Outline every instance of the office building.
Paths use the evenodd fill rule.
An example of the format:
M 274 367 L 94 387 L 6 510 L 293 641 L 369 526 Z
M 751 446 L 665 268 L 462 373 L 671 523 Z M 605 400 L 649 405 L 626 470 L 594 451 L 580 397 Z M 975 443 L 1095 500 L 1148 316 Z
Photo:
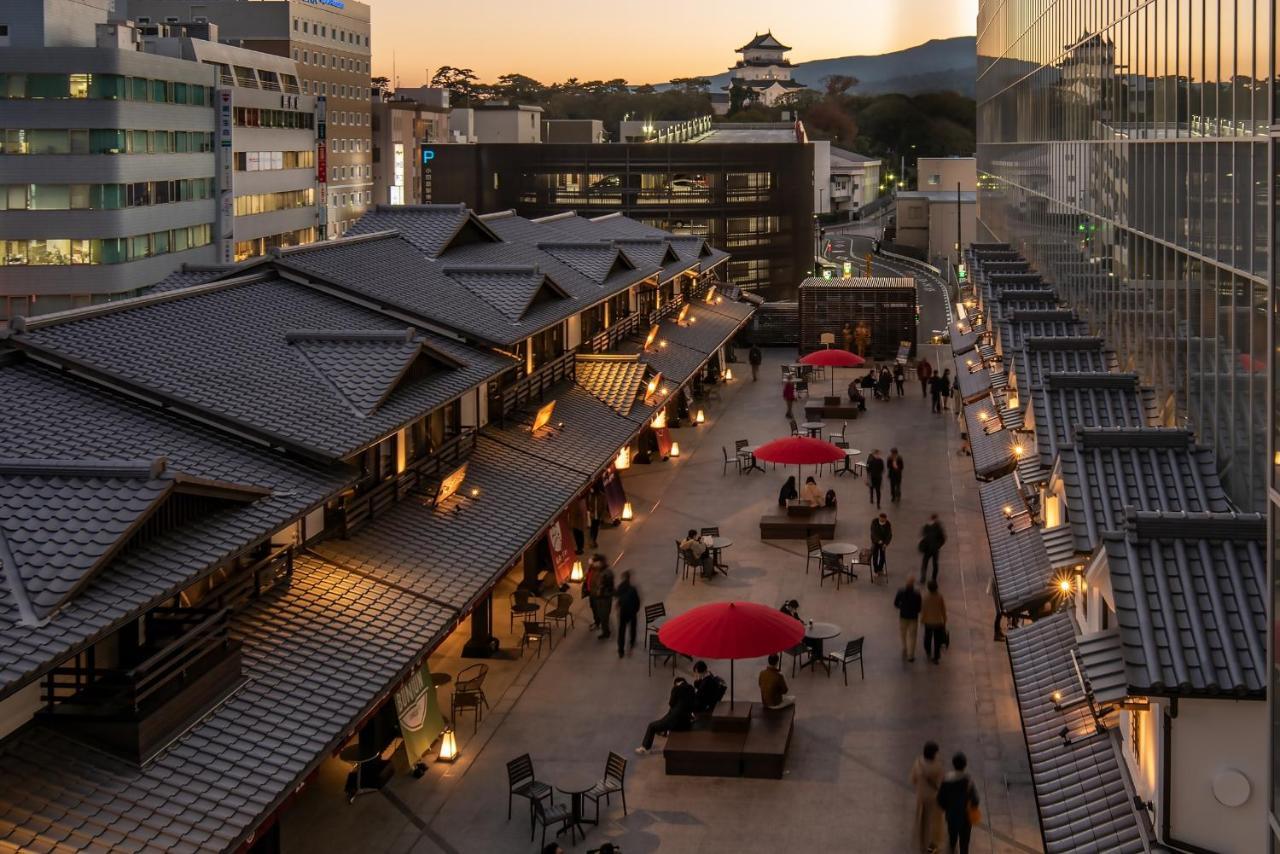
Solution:
M 665 231 L 704 238 L 713 246 L 732 253 L 727 280 L 771 300 L 794 299 L 800 282 L 812 272 L 816 237 L 814 214 L 820 194 L 814 183 L 825 191 L 827 176 L 816 177 L 819 160 L 826 164 L 827 143 L 809 143 L 793 125 L 720 129 L 701 121 L 702 131 L 689 142 L 582 144 L 489 144 L 432 146 L 421 152 L 431 165 L 423 171 L 424 201 L 463 203 L 483 211 L 515 210 L 523 216 L 542 217 L 575 210 L 591 216 L 617 211 Z M 654 138 L 679 132 L 670 127 Z
M 145 24 L 138 27 L 144 52 L 173 56 L 214 67 L 218 76 L 216 110 L 230 109 L 231 125 L 218 131 L 230 133 L 230 151 L 219 145 L 220 201 L 216 240 L 219 263 L 234 263 L 279 247 L 303 245 L 315 241 L 321 235 L 319 186 L 316 163 L 316 97 L 302 94 L 295 63 L 289 58 L 219 43 L 216 23 L 185 25 Z
M 447 91 L 422 87 L 416 89 L 398 89 L 393 93 L 374 92 L 371 108 L 373 197 L 376 204 L 399 205 L 422 203 L 421 159 L 419 155 L 422 146 L 445 142 L 448 138 L 449 109 Z
M 289 58 L 297 64 L 302 95 L 316 97 L 321 104 L 317 121 L 324 129 L 317 150 L 317 162 L 324 167 L 319 189 L 323 207 L 323 236 L 333 237 L 345 233 L 373 200 L 370 70 L 370 6 L 354 0 L 321 3 L 292 0 L 127 0 L 120 12 L 140 24 L 200 22 L 217 23 L 220 39 L 227 43 Z
M 0 325 L 12 317 L 51 312 L 136 293 L 185 263 L 210 263 L 216 260 L 214 227 L 217 219 L 214 97 L 217 80 L 214 68 L 185 60 L 140 52 L 134 28 L 108 22 L 109 0 L 15 0 L 0 7 L 0 26 L 7 27 L 8 44 L 0 53 L 0 238 Z

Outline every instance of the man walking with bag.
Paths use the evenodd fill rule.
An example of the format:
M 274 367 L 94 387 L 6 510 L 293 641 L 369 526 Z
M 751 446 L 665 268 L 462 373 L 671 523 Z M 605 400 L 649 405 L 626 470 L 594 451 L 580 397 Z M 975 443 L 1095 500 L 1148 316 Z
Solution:
M 972 827 L 981 822 L 978 793 L 967 771 L 967 759 L 964 753 L 957 751 L 952 760 L 953 770 L 947 773 L 938 791 L 937 802 L 944 812 L 948 834 L 948 843 L 950 854 L 969 854 Z
M 899 626 L 903 657 L 908 661 L 914 661 L 918 627 L 918 621 L 922 604 L 921 595 L 915 590 L 914 579 L 908 577 L 903 588 L 898 591 L 893 602 L 894 607 L 898 609 L 900 621 Z
M 936 582 L 938 574 L 938 559 L 940 551 L 946 541 L 945 532 L 937 514 L 930 514 L 928 523 L 923 526 L 919 548 L 922 558 L 920 573 L 920 583 L 925 584 L 928 566 L 932 561 L 932 576 L 930 580 Z

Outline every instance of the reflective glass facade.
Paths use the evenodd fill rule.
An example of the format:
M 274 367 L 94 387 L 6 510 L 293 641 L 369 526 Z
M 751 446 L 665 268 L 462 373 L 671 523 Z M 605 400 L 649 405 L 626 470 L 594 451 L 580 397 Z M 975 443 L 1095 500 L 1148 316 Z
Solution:
M 1275 186 L 1280 163 L 1275 144 L 1277 62 L 1274 42 L 1278 0 L 981 0 L 978 21 L 979 238 L 1008 242 L 1023 251 L 1121 355 L 1121 370 L 1135 370 L 1157 389 L 1165 423 L 1190 427 L 1217 452 L 1225 485 L 1240 510 L 1269 512 L 1273 522 L 1280 514 L 1275 375 Z M 1280 769 L 1280 720 L 1273 697 L 1273 766 Z M 1273 815 L 1280 807 L 1280 773 L 1273 773 Z

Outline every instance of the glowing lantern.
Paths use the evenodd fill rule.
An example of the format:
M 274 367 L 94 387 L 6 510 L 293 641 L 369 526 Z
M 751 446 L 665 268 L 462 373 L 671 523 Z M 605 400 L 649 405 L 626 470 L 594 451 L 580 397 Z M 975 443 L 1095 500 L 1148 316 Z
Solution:
M 457 760 L 459 753 L 455 734 L 452 728 L 446 728 L 442 735 L 437 761 L 440 762 L 451 763 Z
M 673 441 L 671 445 L 669 456 L 673 458 L 680 456 L 680 450 L 679 443 Z
M 732 370 L 730 368 L 726 368 L 723 374 L 723 380 L 726 382 L 733 380 Z
M 703 410 L 699 409 L 696 414 L 695 421 L 698 424 L 703 424 L 705 421 L 705 415 Z
M 624 506 L 622 511 L 621 518 L 624 521 L 629 521 L 633 519 L 634 515 L 631 502 L 624 502 Z
M 580 560 L 575 560 L 572 567 L 569 577 L 569 582 L 579 583 L 584 582 L 585 576 L 582 561 Z
M 629 446 L 624 446 L 619 451 L 615 459 L 615 469 L 619 471 L 629 469 L 631 464 L 631 452 Z

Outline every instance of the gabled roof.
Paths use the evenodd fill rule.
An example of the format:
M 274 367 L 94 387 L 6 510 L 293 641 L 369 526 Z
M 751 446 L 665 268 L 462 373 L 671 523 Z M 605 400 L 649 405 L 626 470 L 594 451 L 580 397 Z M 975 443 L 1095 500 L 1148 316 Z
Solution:
M 569 212 L 529 220 L 507 213 L 485 215 L 484 220 L 507 239 L 524 239 L 530 241 L 607 242 L 618 248 L 638 266 L 647 269 L 657 268 L 661 270 L 659 281 L 664 282 L 698 267 L 697 258 L 685 259 L 675 248 L 676 236 L 617 214 L 594 220 Z
M 978 341 L 986 333 L 986 325 L 980 321 L 974 323 L 971 317 L 968 321 L 958 319 L 952 320 L 951 331 L 951 346 L 953 354 L 957 356 L 963 356 L 974 349 Z
M 1103 373 L 1051 373 L 1043 376 L 1041 385 L 1030 386 L 1029 391 L 1035 422 L 1035 435 L 1041 465 L 1050 468 L 1060 447 L 1072 441 L 1074 432 L 1080 428 L 1140 428 L 1152 426 L 1157 422 L 1158 406 L 1154 390 L 1141 386 L 1137 374 Z
M 1015 474 L 1010 474 L 980 485 L 979 496 L 990 550 L 999 606 L 1003 613 L 1015 614 L 1033 610 L 1053 596 L 1053 571 L 1041 533 L 1042 529 L 1031 520 Z
M 1151 851 L 1151 833 L 1145 819 L 1134 807 L 1134 792 L 1121 758 L 1114 733 L 1097 728 L 1087 698 L 1075 672 L 1076 634 L 1071 613 L 1063 611 L 1009 632 L 1007 646 L 1030 766 L 1046 854 L 1078 854 L 1085 851 L 1113 854 L 1140 854 Z M 1064 743 L 1061 733 L 1065 727 L 1069 739 Z
M 989 480 L 1006 474 L 1013 470 L 1018 460 L 1015 448 L 1025 448 L 1021 439 L 1011 430 L 1004 428 L 997 406 L 989 396 L 963 407 L 976 476 L 982 480 Z
M 1129 514 L 1124 529 L 1106 534 L 1104 542 L 1130 693 L 1138 695 L 1195 696 L 1263 699 L 1270 679 L 1266 652 L 1270 593 L 1266 580 L 1266 518 L 1257 514 L 1140 513 Z
M 1187 429 L 1145 427 L 1141 429 L 1076 429 L 1073 443 L 1060 448 L 1060 471 L 1077 550 L 1088 554 L 1100 545 L 1104 532 L 1122 529 L 1127 514 L 1132 511 L 1197 512 L 1230 510 L 1229 501 L 1219 479 L 1217 461 L 1212 449 L 1194 444 L 1194 435 Z
M 523 320 L 536 301 L 568 299 L 569 295 L 549 277 L 543 273 L 535 266 L 508 266 L 494 265 L 446 266 L 442 270 L 445 275 L 496 309 L 512 321 Z
M 639 360 L 638 356 L 606 355 L 588 355 L 580 354 L 576 357 L 575 372 L 575 381 L 584 389 L 623 416 L 628 415 L 635 404 L 649 367 Z
M 194 493 L 213 500 L 250 501 L 267 494 L 266 490 L 186 477 L 167 468 L 163 457 L 155 460 L 68 460 L 0 459 L 0 580 L 6 583 L 22 621 L 32 626 L 45 620 L 72 597 L 127 544 L 133 535 L 174 493 Z
M 428 205 L 377 206 L 366 212 L 346 233 L 351 236 L 369 235 L 392 231 L 430 257 L 439 257 L 449 250 L 473 243 L 496 243 L 502 241 L 483 221 L 462 204 L 436 204 Z
M 609 242 L 565 241 L 546 241 L 537 243 L 537 248 L 576 270 L 580 273 L 598 284 L 602 284 L 616 273 L 637 269 L 637 265 L 624 253 Z
M 712 247 L 705 239 L 694 235 L 675 234 L 661 230 L 625 216 L 619 212 L 594 218 L 587 221 L 605 230 L 606 234 L 615 237 L 637 236 L 642 237 L 661 236 L 670 242 L 683 261 L 697 263 L 699 271 L 705 272 L 729 259 L 729 253 Z
M 1054 337 L 1027 337 L 1023 339 L 1021 349 L 1008 351 L 1006 361 L 1011 361 L 1021 389 L 1029 389 L 1042 383 L 1045 375 L 1051 373 L 1106 373 L 1116 369 L 1118 361 L 1114 352 L 1105 349 L 1104 339 L 1097 337 L 1073 336 Z
M 737 52 L 744 52 L 748 50 L 754 49 L 777 50 L 788 51 L 792 49 L 791 47 L 784 45 L 775 38 L 769 30 L 764 34 L 756 34 L 754 38 L 746 44 L 734 51 Z
M 30 321 L 13 340 L 41 359 L 98 377 L 202 418 L 323 460 L 344 459 L 510 367 L 511 359 L 420 330 L 417 334 L 441 364 L 441 370 L 406 374 L 396 383 L 379 386 L 374 392 L 361 391 L 369 379 L 351 374 L 334 384 L 335 369 L 320 372 L 332 382 L 298 383 L 298 377 L 316 374 L 315 359 L 322 350 L 342 349 L 334 365 L 341 364 L 341 356 L 387 352 L 388 343 L 337 343 L 370 332 L 404 336 L 407 322 L 268 273 L 259 276 L 210 284 Z M 334 332 L 334 342 L 299 347 L 289 338 L 300 329 Z M 351 409 L 372 402 L 378 407 L 358 415 Z M 408 358 L 408 345 L 392 345 Z M 346 399 L 345 392 L 355 393 L 358 401 Z M 395 394 L 378 396 L 394 387 Z
M 1074 311 L 1066 309 L 1046 311 L 1018 311 L 1000 321 L 989 321 L 989 325 L 998 326 L 1001 347 L 1004 352 L 1020 349 L 1028 338 L 1042 337 L 1089 336 L 1088 325 L 1077 318 Z
M 990 393 L 993 388 L 1004 388 L 1008 385 L 1006 373 L 1002 370 L 997 370 L 994 365 L 979 357 L 973 353 L 966 355 L 957 355 L 954 361 L 955 382 L 959 390 L 960 399 L 964 403 L 972 402 Z

